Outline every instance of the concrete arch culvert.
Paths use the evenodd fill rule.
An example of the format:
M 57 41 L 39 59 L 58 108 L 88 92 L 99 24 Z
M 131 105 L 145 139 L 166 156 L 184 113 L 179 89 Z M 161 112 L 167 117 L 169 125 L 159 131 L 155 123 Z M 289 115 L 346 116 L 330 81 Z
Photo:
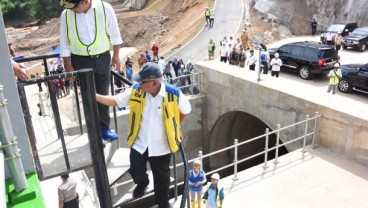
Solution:
M 265 133 L 265 129 L 267 128 L 271 131 L 273 130 L 258 118 L 250 114 L 239 111 L 233 111 L 224 114 L 216 121 L 210 133 L 210 137 L 204 141 L 204 154 L 211 152 L 230 146 L 234 144 L 234 139 L 238 139 L 238 143 L 254 138 Z M 224 166 L 233 162 L 234 160 L 234 148 L 221 153 L 214 155 L 209 158 L 204 160 L 204 166 L 205 170 L 213 170 Z M 265 147 L 265 138 L 262 138 L 243 145 L 238 148 L 238 160 L 251 156 L 263 151 Z M 237 165 L 238 167 L 238 171 L 244 170 L 250 167 L 260 164 L 264 162 L 264 155 L 259 156 Z M 271 148 L 275 146 L 276 142 L 276 134 L 269 135 L 268 147 Z M 233 174 L 234 168 L 232 167 L 220 172 L 222 177 Z M 279 148 L 279 156 L 288 153 L 287 149 L 284 147 Z M 268 153 L 268 160 L 275 158 L 275 150 Z M 279 144 L 282 144 L 281 139 Z

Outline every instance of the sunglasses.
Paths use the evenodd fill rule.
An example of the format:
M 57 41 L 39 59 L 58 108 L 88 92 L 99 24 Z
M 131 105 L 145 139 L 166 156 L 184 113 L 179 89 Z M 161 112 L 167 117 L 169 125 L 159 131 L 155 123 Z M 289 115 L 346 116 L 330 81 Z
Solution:
M 138 82 L 142 85 L 146 84 L 146 83 L 154 81 L 155 80 L 146 80 Z

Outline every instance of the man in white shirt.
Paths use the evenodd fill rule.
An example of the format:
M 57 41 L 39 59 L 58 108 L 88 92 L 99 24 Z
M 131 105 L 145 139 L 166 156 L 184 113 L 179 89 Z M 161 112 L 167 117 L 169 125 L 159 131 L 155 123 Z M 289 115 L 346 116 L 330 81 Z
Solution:
M 79 197 L 76 191 L 77 182 L 70 178 L 69 179 L 69 174 L 61 175 L 62 183 L 58 188 L 59 208 L 78 208 L 79 206 Z
M 149 62 L 143 65 L 141 71 L 132 77 L 137 82 L 131 88 L 126 90 L 122 93 L 112 96 L 96 95 L 97 101 L 106 105 L 124 107 L 130 105 L 130 110 L 128 130 L 128 144 L 131 148 L 130 157 L 130 167 L 129 172 L 137 186 L 133 192 L 133 197 L 138 198 L 142 197 L 149 182 L 146 166 L 147 161 L 149 162 L 153 175 L 155 195 L 156 202 L 160 208 L 169 208 L 168 197 L 170 181 L 170 169 L 169 169 L 171 154 L 178 150 L 178 145 L 181 141 L 182 135 L 180 128 L 180 124 L 191 111 L 191 106 L 186 96 L 182 93 L 180 89 L 166 82 L 162 82 L 162 74 L 157 64 Z
M 220 60 L 221 62 L 225 62 L 226 64 L 227 60 L 228 48 L 224 45 L 222 45 L 220 49 Z
M 255 71 L 255 66 L 257 61 L 258 61 L 256 56 L 254 55 L 254 51 L 252 48 L 250 51 L 250 56 L 247 61 L 248 66 L 249 64 L 249 69 Z
M 332 41 L 334 37 L 334 35 L 330 32 L 329 31 L 326 35 L 326 43 L 330 45 L 332 45 Z
M 71 72 L 75 70 L 86 68 L 93 68 L 95 79 L 96 92 L 100 94 L 107 95 L 109 90 L 110 78 L 110 67 L 111 61 L 114 69 L 120 69 L 119 51 L 122 41 L 116 16 L 111 5 L 105 2 L 98 0 L 61 0 L 60 4 L 66 9 L 61 13 L 60 24 L 60 55 L 64 60 L 64 66 L 67 72 Z M 98 109 L 102 134 L 103 139 L 110 141 L 116 140 L 119 137 L 109 129 L 110 120 L 109 113 L 109 107 L 99 104 Z M 113 47 L 113 54 L 112 59 L 109 51 L 110 47 L 110 40 Z
M 277 53 L 275 53 L 275 58 L 272 59 L 270 63 L 271 67 L 272 67 L 271 76 L 276 76 L 278 79 L 279 75 L 280 69 L 282 65 L 282 61 L 279 57 L 279 54 Z
M 162 73 L 164 72 L 166 67 L 166 63 L 163 56 L 162 55 L 158 61 L 158 65 Z

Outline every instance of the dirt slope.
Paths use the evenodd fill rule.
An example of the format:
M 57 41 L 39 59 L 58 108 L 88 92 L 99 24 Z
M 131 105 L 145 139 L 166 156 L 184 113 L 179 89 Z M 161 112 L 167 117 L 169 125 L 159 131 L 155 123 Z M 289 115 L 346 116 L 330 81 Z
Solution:
M 203 24 L 204 20 L 204 12 L 205 8 L 213 5 L 213 0 L 153 0 L 149 0 L 146 6 L 143 10 L 117 13 L 118 22 L 124 42 L 123 46 L 137 47 L 141 53 L 142 52 L 149 49 L 153 41 L 157 42 L 160 47 L 160 52 L 163 53 L 178 47 L 193 36 Z M 13 41 L 19 54 L 25 54 L 29 52 L 40 48 L 57 44 L 59 39 L 59 18 L 55 18 L 48 21 L 32 32 L 28 34 L 23 38 Z M 6 31 L 14 30 L 14 28 L 8 29 Z M 39 52 L 44 54 L 44 51 Z

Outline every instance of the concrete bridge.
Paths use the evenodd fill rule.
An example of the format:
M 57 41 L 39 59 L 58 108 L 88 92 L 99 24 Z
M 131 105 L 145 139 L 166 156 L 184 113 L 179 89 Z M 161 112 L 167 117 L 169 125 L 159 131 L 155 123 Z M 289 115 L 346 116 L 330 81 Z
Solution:
M 192 112 L 183 124 L 184 142 L 189 160 L 198 156 L 198 151 L 203 150 L 204 154 L 232 145 L 236 138 L 239 142 L 247 140 L 265 133 L 265 129 L 276 130 L 279 123 L 282 128 L 305 119 L 307 114 L 313 117 L 317 111 L 322 115 L 318 123 L 318 132 L 316 138 L 316 145 L 323 148 L 336 152 L 363 165 L 368 165 L 368 114 L 366 110 L 366 103 L 339 94 L 335 95 L 325 93 L 326 88 L 321 89 L 310 85 L 311 81 L 307 83 L 285 77 L 274 78 L 269 75 L 261 77 L 263 81 L 257 82 L 257 73 L 246 69 L 233 66 L 215 60 L 213 61 L 203 61 L 196 64 L 196 69 L 202 73 L 200 80 L 204 83 L 201 95 L 191 96 Z M 234 159 L 230 151 L 225 154 L 220 154 L 211 158 L 206 165 L 209 170 L 227 164 Z M 280 139 L 284 143 L 303 135 L 305 130 L 305 125 L 280 132 Z M 254 142 L 249 146 L 238 151 L 243 158 L 264 150 L 264 142 Z M 118 122 L 120 138 L 126 138 L 127 126 L 127 112 L 122 112 Z M 281 153 L 289 152 L 301 148 L 301 143 L 290 143 Z M 275 145 L 275 136 L 270 138 L 270 146 Z M 245 165 L 247 167 L 261 163 L 254 161 Z M 314 123 L 310 123 L 307 129 L 312 130 Z
M 327 149 L 337 152 L 362 164 L 368 165 L 368 114 L 366 110 L 366 102 L 361 102 L 341 96 L 327 94 L 325 88 L 316 90 L 308 84 L 282 77 L 278 79 L 268 76 L 262 77 L 262 81 L 258 82 L 256 72 L 222 63 L 218 61 L 205 61 L 197 64 L 197 69 L 204 72 L 205 96 L 202 106 L 203 121 L 202 119 L 203 137 L 202 144 L 206 153 L 226 146 L 232 143 L 235 138 L 241 141 L 264 134 L 265 128 L 276 129 L 276 125 L 286 126 L 305 119 L 307 113 L 312 116 L 316 112 L 320 112 L 322 116 L 318 124 L 318 133 L 316 139 L 316 144 Z M 282 143 L 303 135 L 305 128 L 297 128 L 291 131 L 286 131 L 280 135 Z M 287 145 L 288 152 L 294 150 L 301 145 Z M 195 122 L 190 118 L 189 123 Z M 190 139 L 185 146 L 191 143 Z

